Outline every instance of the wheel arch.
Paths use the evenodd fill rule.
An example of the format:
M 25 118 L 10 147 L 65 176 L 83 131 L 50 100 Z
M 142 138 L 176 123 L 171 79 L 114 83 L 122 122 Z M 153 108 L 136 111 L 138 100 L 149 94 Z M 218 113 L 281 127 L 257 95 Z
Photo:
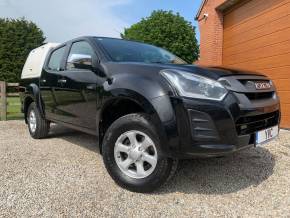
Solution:
M 97 132 L 99 136 L 99 147 L 101 152 L 103 138 L 107 130 L 112 123 L 119 118 L 125 115 L 133 113 L 144 113 L 150 116 L 151 121 L 156 127 L 160 134 L 160 138 L 163 142 L 167 138 L 159 115 L 155 107 L 150 100 L 135 91 L 131 90 L 123 89 L 119 89 L 113 91 L 116 95 L 107 100 L 102 106 L 98 114 L 97 122 L 97 128 L 98 126 Z M 112 120 L 108 120 L 108 114 L 111 119 Z
M 42 117 L 44 118 L 44 112 L 41 101 L 40 91 L 39 86 L 34 83 L 32 83 L 27 86 L 25 95 L 23 102 L 23 110 L 26 124 L 27 122 L 27 113 L 29 106 L 32 102 L 35 102 L 36 105 L 39 110 Z
M 28 96 L 26 96 L 23 102 L 24 102 L 23 104 L 23 108 L 24 116 L 26 124 L 28 123 L 27 116 L 28 109 L 31 103 L 35 102 L 34 98 L 30 95 Z

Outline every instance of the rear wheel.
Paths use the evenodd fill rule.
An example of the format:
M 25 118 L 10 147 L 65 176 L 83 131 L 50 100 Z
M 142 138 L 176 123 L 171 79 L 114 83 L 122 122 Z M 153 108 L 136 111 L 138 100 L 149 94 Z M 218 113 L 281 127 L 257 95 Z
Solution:
M 103 145 L 103 155 L 104 163 L 109 173 L 117 184 L 131 191 L 138 192 L 150 192 L 161 186 L 164 183 L 172 176 L 176 169 L 177 164 L 177 160 L 173 160 L 162 156 L 160 146 L 160 140 L 154 126 L 146 115 L 142 114 L 130 114 L 116 120 L 108 129 L 104 138 Z
M 30 134 L 33 138 L 38 139 L 47 137 L 48 133 L 49 133 L 50 123 L 42 117 L 39 111 L 34 102 L 30 104 L 30 105 L 27 112 L 27 117 L 28 127 Z

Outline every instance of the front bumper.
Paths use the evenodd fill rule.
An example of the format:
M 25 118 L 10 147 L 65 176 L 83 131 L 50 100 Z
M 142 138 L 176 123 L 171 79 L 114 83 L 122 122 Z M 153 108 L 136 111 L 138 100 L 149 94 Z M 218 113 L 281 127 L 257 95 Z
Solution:
M 179 158 L 206 157 L 219 156 L 235 152 L 255 145 L 255 133 L 260 130 L 273 126 L 278 125 L 280 120 L 280 116 L 279 101 L 276 96 L 272 98 L 262 101 L 263 100 L 254 101 L 250 104 L 245 104 L 243 97 L 238 93 L 230 91 L 226 98 L 221 102 L 205 100 L 201 100 L 173 97 L 171 99 L 174 110 L 175 110 L 179 143 L 178 149 L 174 150 L 174 155 Z

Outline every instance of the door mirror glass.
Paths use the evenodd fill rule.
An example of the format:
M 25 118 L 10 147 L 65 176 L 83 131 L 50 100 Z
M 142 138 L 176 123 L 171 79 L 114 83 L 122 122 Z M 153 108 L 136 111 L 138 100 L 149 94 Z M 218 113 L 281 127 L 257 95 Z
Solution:
M 92 62 L 92 56 L 88 54 L 71 54 L 68 59 L 67 64 L 67 68 L 70 69 L 84 69 L 91 70 L 93 69 Z

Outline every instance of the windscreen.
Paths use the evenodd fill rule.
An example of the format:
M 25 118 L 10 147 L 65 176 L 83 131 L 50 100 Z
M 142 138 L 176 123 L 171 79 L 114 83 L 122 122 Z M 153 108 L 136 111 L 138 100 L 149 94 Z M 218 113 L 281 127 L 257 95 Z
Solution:
M 113 61 L 118 62 L 136 62 L 151 63 L 174 64 L 186 64 L 186 62 L 180 58 L 169 52 L 164 49 L 151 45 L 137 42 L 118 39 L 104 38 L 95 38 L 103 47 Z

